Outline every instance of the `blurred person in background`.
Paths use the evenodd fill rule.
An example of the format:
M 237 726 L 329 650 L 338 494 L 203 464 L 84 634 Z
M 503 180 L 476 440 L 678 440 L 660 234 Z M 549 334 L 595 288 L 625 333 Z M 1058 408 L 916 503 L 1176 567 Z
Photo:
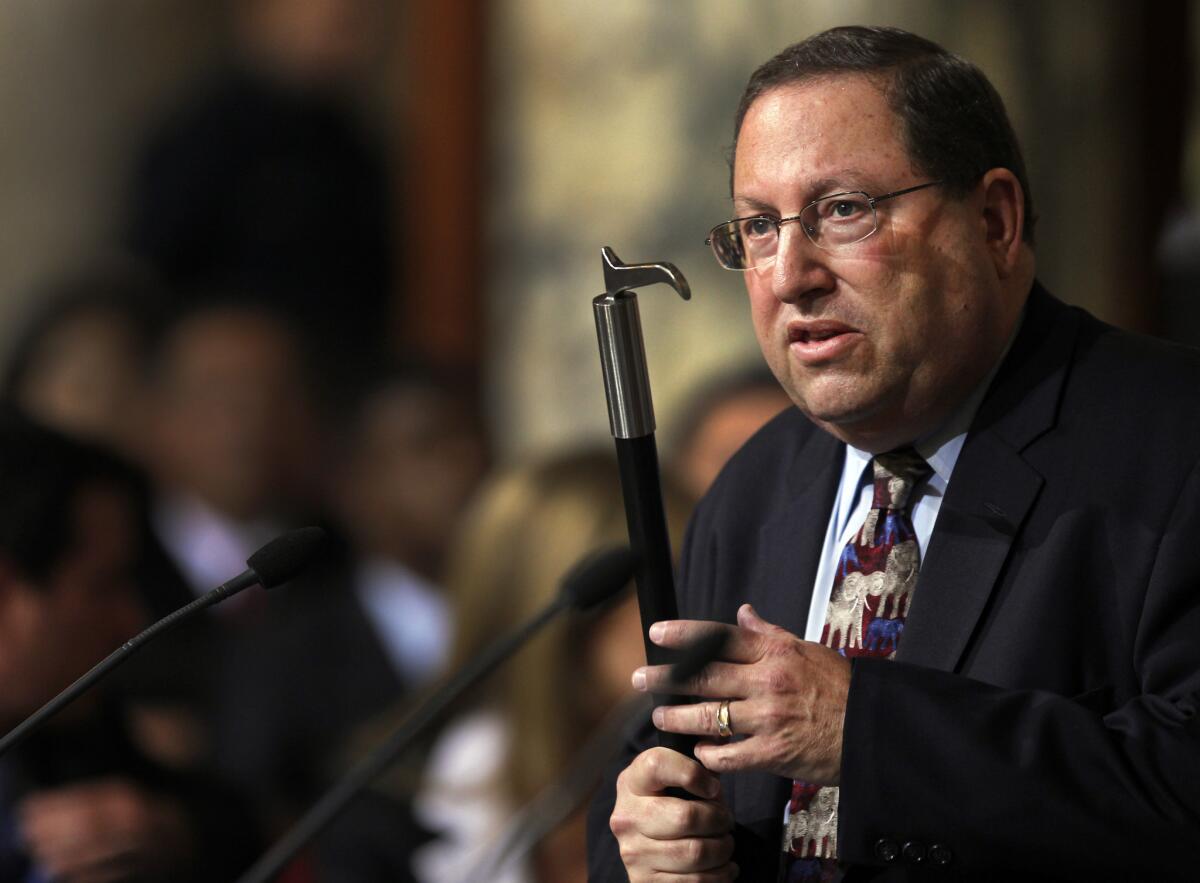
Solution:
M 413 871 L 422 883 L 453 880 L 468 872 L 519 809 L 560 775 L 583 743 L 629 691 L 628 668 L 645 660 L 637 601 L 629 591 L 597 615 L 551 624 L 477 692 L 472 705 L 447 725 L 433 747 L 416 804 L 418 821 L 439 836 L 416 852 Z M 470 508 L 450 559 L 447 585 L 453 598 L 457 628 L 453 658 L 454 668 L 472 658 L 489 642 L 527 619 L 556 596 L 562 577 L 583 557 L 598 548 L 629 542 L 616 460 L 609 453 L 576 451 L 504 471 L 490 480 Z M 495 883 L 585 881 L 584 814 L 579 810 L 540 842 L 533 855 L 492 878 Z M 664 501 L 674 546 L 678 550 L 692 500 L 668 475 L 664 479 Z
M 154 282 L 148 272 L 131 261 L 111 259 L 93 262 L 43 286 L 33 299 L 35 306 L 15 342 L 2 380 L 4 398 L 43 424 L 77 438 L 98 443 L 138 463 L 147 457 L 146 377 L 149 354 L 170 311 L 170 294 Z M 138 745 L 160 762 L 176 766 L 194 765 L 202 753 L 207 706 L 200 685 L 203 679 L 194 652 L 197 626 L 185 626 L 168 641 L 154 642 L 114 673 L 113 680 L 124 692 Z M 152 532 L 148 528 L 140 539 L 142 552 L 138 557 L 138 582 L 148 615 L 157 620 L 191 601 L 194 596 Z
M 142 454 L 144 370 L 146 354 L 167 311 L 168 295 L 151 280 L 148 272 L 129 261 L 98 261 L 44 285 L 31 300 L 34 306 L 13 343 L 1 385 L 4 397 L 38 420 L 71 435 L 93 440 L 138 461 Z
M 299 347 L 289 327 L 275 315 L 257 307 L 216 300 L 189 304 L 167 322 L 148 355 L 142 451 L 154 484 L 152 521 L 154 540 L 165 550 L 163 574 L 183 583 L 182 599 L 174 598 L 167 609 L 178 607 L 244 570 L 248 556 L 284 530 L 312 520 L 318 441 Z M 297 588 L 290 585 L 270 593 L 245 592 L 200 615 L 148 650 L 131 670 L 132 690 L 154 706 L 139 716 L 139 739 L 155 757 L 179 767 L 211 768 L 215 718 L 221 713 L 220 674 L 235 636 L 291 602 Z
M 220 300 L 187 307 L 166 330 L 151 360 L 147 415 L 147 460 L 159 490 L 154 516 L 157 533 L 197 595 L 244 569 L 246 557 L 314 507 L 316 466 L 320 444 L 303 357 L 296 337 L 285 321 L 266 309 Z M 237 608 L 241 596 L 218 610 L 226 614 Z
M 676 431 L 672 461 L 681 481 L 697 500 L 706 492 L 725 464 L 755 432 L 790 405 L 791 401 L 767 368 L 760 366 L 720 375 L 700 385 L 684 406 Z
M 392 189 L 378 137 L 360 119 L 356 86 L 379 60 L 390 5 L 378 0 L 230 0 L 231 53 L 225 64 L 201 83 L 151 133 L 137 161 L 131 186 L 127 240 L 129 247 L 159 271 L 168 284 L 185 290 L 231 280 L 271 307 L 297 319 L 324 372 L 336 372 L 351 361 L 367 361 L 386 347 L 396 262 L 391 225 Z
M 451 612 L 439 584 L 445 551 L 464 507 L 485 472 L 486 448 L 482 427 L 467 398 L 453 381 L 413 365 L 375 375 L 343 404 L 331 472 L 330 497 L 349 555 L 318 589 L 300 596 L 240 641 L 223 693 L 226 705 L 218 747 L 221 764 L 237 780 L 252 785 L 269 819 L 284 824 L 329 786 L 339 750 L 351 730 L 427 684 L 446 662 L 452 626 Z
M 136 474 L 101 450 L 45 430 L 8 408 L 0 412 L 0 623 L 0 724 L 6 732 L 146 625 L 135 580 L 146 513 L 145 486 Z M 45 727 L 0 758 L 0 880 L 15 881 L 217 880 L 230 878 L 253 857 L 252 827 L 239 801 L 223 789 L 165 771 L 142 756 L 126 732 L 120 699 L 102 684 L 53 717 Z

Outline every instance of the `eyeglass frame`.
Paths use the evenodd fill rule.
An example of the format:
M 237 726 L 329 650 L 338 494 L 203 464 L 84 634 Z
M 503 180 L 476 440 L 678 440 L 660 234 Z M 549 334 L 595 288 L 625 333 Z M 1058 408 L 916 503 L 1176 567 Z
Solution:
M 720 266 L 724 269 L 740 272 L 766 267 L 775 260 L 777 254 L 770 257 L 766 262 L 749 267 L 730 267 L 725 264 L 717 253 L 713 240 L 717 231 L 739 221 L 764 220 L 774 225 L 777 242 L 784 224 L 799 221 L 808 210 L 820 203 L 828 200 L 850 195 L 860 195 L 865 197 L 872 214 L 874 223 L 871 231 L 856 240 L 839 244 L 837 248 L 853 245 L 863 241 L 873 235 L 880 228 L 876 207 L 879 203 L 917 191 L 945 183 L 945 179 L 939 179 L 873 197 L 863 190 L 843 191 L 825 195 L 814 200 L 807 204 L 795 215 L 777 219 L 761 214 L 734 218 L 718 224 L 711 228 L 705 242 L 712 251 Z M 813 238 L 806 225 L 800 224 L 806 236 L 813 245 L 828 253 L 834 253 L 832 249 L 819 243 Z

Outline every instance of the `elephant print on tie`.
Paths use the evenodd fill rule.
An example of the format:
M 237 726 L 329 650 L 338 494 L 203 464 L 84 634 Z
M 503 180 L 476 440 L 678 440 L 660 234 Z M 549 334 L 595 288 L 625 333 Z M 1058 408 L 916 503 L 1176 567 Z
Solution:
M 821 641 L 847 657 L 867 656 L 893 659 L 900 643 L 920 565 L 920 551 L 908 508 L 914 487 L 933 472 L 912 448 L 875 456 L 873 503 L 861 529 L 848 542 L 838 562 Z M 783 850 L 789 855 L 788 883 L 833 879 L 837 849 L 837 787 L 819 787 L 796 780 L 784 817 Z

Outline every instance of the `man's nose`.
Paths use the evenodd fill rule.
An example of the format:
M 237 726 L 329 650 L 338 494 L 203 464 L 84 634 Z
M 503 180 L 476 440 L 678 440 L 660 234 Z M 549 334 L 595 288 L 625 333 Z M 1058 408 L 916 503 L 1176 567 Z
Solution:
M 771 267 L 773 295 L 781 301 L 790 303 L 809 295 L 830 290 L 835 281 L 827 262 L 828 254 L 813 243 L 801 226 L 803 222 L 797 219 L 780 226 L 776 255 Z

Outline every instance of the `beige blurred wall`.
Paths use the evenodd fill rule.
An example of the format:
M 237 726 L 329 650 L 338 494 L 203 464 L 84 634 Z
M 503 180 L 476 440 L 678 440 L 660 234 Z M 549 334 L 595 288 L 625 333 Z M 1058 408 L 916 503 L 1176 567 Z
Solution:
M 1121 212 L 1137 195 L 1128 184 L 1134 157 L 1126 119 L 1132 102 L 1126 41 L 1132 5 L 1114 0 L 743 0 L 495 0 L 480 2 L 489 32 L 487 190 L 474 208 L 486 217 L 489 333 L 480 341 L 489 411 L 503 455 L 518 455 L 572 442 L 606 439 L 607 427 L 589 300 L 602 288 L 599 248 L 610 244 L 625 261 L 670 260 L 688 275 L 696 297 L 686 305 L 661 286 L 640 294 L 661 436 L 669 435 L 686 394 L 705 377 L 757 358 L 738 276 L 718 269 L 702 243 L 707 228 L 728 215 L 726 155 L 733 106 L 750 71 L 773 52 L 813 31 L 841 23 L 878 22 L 915 29 L 978 61 L 1004 95 L 1025 146 L 1042 219 L 1039 252 L 1042 278 L 1063 297 L 1119 322 L 1140 292 L 1130 274 L 1130 232 Z M 211 57 L 220 37 L 216 0 L 3 0 L 0 11 L 0 351 L 34 284 L 114 241 L 129 158 L 148 122 Z M 1196 137 L 1192 135 L 1191 193 L 1200 192 Z M 381 75 L 381 92 L 404 85 L 394 73 Z
M 494 332 L 487 376 L 495 420 L 505 451 L 517 453 L 605 437 L 607 424 L 589 299 L 603 289 L 599 248 L 610 244 L 624 261 L 667 260 L 677 264 L 691 282 L 695 299 L 685 305 L 661 285 L 639 294 L 661 439 L 667 435 L 687 393 L 705 377 L 758 357 L 738 275 L 718 269 L 702 242 L 708 227 L 728 216 L 726 150 L 731 140 L 731 113 L 750 71 L 776 51 L 812 32 L 837 24 L 880 23 L 913 29 L 978 62 L 1001 91 L 1026 150 L 1041 219 L 1039 254 L 1041 277 L 1062 297 L 1119 321 L 1121 308 L 1128 255 L 1119 216 L 1130 152 L 1120 121 L 1129 106 L 1122 44 L 1127 4 L 1106 0 L 1091 3 L 929 0 L 763 0 L 735 3 L 724 0 L 610 0 L 602 5 L 580 0 L 503 0 L 493 5 L 490 195 L 490 306 Z
M 0 231 L 0 342 L 9 340 L 25 311 L 32 289 L 46 278 L 69 269 L 88 256 L 110 249 L 120 212 L 120 196 L 131 153 L 147 121 L 204 62 L 215 45 L 218 3 L 193 0 L 2 0 L 0 14 Z

